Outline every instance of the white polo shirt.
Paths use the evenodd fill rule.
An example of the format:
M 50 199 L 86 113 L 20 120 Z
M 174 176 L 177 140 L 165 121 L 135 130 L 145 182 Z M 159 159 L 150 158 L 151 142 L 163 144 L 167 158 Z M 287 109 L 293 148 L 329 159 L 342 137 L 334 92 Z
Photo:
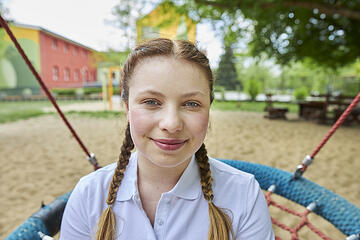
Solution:
M 207 239 L 209 225 L 208 202 L 204 199 L 201 188 L 199 170 L 194 156 L 174 188 L 170 191 L 162 194 L 157 207 L 155 219 L 153 228 L 142 207 L 137 185 L 137 154 L 133 153 L 131 157 L 122 182 L 117 193 L 117 197 L 113 209 L 116 219 L 116 239 L 141 240 L 198 240 Z M 240 171 L 209 157 L 211 172 L 213 179 L 214 204 L 219 207 L 225 209 L 232 219 L 233 228 L 237 239 L 256 240 L 274 240 L 274 235 L 266 201 L 258 183 L 251 174 Z M 114 163 L 89 174 L 81 179 L 74 189 L 66 206 L 62 221 L 60 236 L 60 240 L 81 240 L 94 239 L 97 229 L 97 224 L 101 214 L 107 207 L 106 201 L 109 185 L 117 163 Z

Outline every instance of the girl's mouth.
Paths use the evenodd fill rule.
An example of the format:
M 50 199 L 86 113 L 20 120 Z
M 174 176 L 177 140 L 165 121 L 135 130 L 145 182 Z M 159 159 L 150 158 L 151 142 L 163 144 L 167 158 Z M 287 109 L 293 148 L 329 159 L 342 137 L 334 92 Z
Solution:
M 174 151 L 180 149 L 187 141 L 188 140 L 174 139 L 150 139 L 161 149 L 167 151 Z

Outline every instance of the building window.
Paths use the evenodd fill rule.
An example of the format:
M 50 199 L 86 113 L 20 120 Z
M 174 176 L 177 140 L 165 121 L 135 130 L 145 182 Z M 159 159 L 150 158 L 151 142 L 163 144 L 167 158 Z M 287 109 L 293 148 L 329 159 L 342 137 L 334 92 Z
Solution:
M 85 57 L 86 57 L 86 51 L 84 49 L 82 52 L 82 56 Z
M 142 36 L 141 34 L 142 39 L 149 39 L 156 38 L 160 36 L 160 29 L 155 27 L 144 26 L 142 29 L 142 34 L 141 32 Z
M 76 69 L 74 71 L 74 81 L 78 81 L 79 79 L 79 71 L 80 70 Z
M 64 52 L 67 53 L 68 53 L 69 49 L 69 47 L 68 43 L 65 43 L 64 46 Z
M 52 70 L 52 77 L 54 81 L 57 81 L 59 78 L 59 70 L 57 66 L 54 66 Z
M 77 56 L 79 52 L 79 51 L 78 47 L 74 47 L 74 55 Z
M 70 79 L 70 72 L 69 68 L 65 68 L 64 71 L 64 79 L 65 81 L 69 81 Z
M 57 46 L 58 44 L 56 39 L 52 39 L 52 49 L 57 49 Z
M 83 69 L 82 72 L 82 80 L 83 82 L 87 82 L 88 76 L 88 71 L 85 69 Z

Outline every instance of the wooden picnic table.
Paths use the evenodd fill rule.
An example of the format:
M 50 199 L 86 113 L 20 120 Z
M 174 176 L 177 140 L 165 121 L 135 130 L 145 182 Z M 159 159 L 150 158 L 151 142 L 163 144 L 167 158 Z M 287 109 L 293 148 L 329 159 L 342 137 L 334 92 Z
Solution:
M 324 95 L 320 95 L 316 96 L 312 96 L 312 101 L 298 101 L 299 109 L 299 117 L 303 118 L 307 120 L 314 120 L 320 123 L 332 123 L 336 121 L 341 115 L 345 111 L 346 107 L 350 104 L 353 98 L 349 97 Z M 360 123 L 360 105 L 358 104 L 344 122 L 345 125 L 349 125 L 353 122 Z

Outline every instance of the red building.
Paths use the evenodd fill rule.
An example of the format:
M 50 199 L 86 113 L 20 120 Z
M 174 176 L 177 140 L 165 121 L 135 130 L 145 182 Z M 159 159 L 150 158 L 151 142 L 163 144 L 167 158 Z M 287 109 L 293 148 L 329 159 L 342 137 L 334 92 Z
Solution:
M 45 80 L 46 84 L 49 88 L 78 87 L 89 85 L 93 82 L 96 82 L 96 67 L 92 57 L 93 50 L 80 44 L 48 31 L 41 29 L 40 32 L 40 51 L 41 73 L 42 78 Z
M 97 80 L 97 69 L 93 54 L 95 50 L 40 27 L 16 23 L 12 23 L 10 27 L 15 36 L 49 89 L 56 88 L 73 88 L 96 85 Z M 1 40 L 5 50 L 4 53 L 0 58 L 0 75 L 0 90 L 10 94 L 20 93 L 26 89 L 30 89 L 34 95 L 40 92 L 40 87 L 21 57 L 17 52 L 8 36 L 3 34 Z

